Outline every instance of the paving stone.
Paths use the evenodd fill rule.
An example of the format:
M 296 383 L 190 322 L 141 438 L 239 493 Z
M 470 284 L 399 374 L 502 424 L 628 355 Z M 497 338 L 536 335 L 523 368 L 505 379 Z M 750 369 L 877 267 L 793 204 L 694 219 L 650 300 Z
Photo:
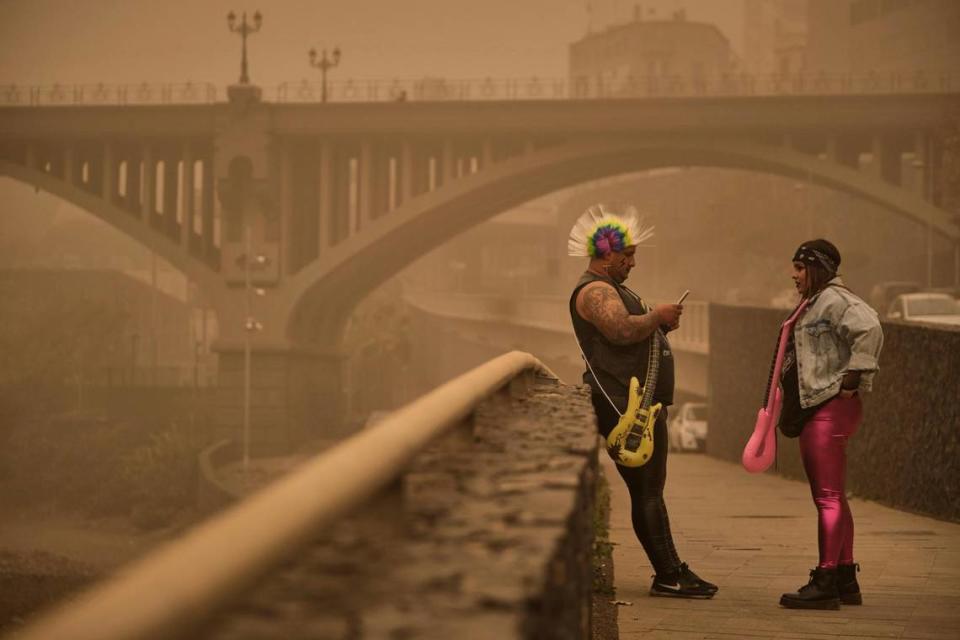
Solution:
M 807 484 L 770 475 L 753 476 L 744 472 L 740 466 L 698 454 L 671 454 L 668 459 L 667 504 L 679 554 L 702 576 L 720 585 L 720 593 L 710 602 L 648 597 L 651 567 L 631 528 L 628 495 L 611 462 L 602 456 L 600 460 L 611 485 L 611 525 L 617 598 L 634 602 L 629 611 L 619 610 L 620 638 L 781 638 L 785 640 L 811 640 L 836 638 L 942 640 L 960 638 L 960 526 L 857 499 L 850 500 L 856 526 L 855 559 L 863 566 L 859 578 L 865 603 L 862 607 L 843 606 L 840 611 L 793 611 L 778 607 L 780 593 L 798 588 L 817 561 L 816 516 Z

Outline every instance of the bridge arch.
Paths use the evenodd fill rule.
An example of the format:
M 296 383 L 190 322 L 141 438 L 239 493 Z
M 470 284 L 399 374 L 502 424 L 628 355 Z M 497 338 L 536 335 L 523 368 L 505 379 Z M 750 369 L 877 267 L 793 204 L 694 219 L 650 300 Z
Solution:
M 51 194 L 87 212 L 105 222 L 142 246 L 157 254 L 199 286 L 212 300 L 223 287 L 222 280 L 205 264 L 190 256 L 161 233 L 156 232 L 139 219 L 101 197 L 47 172 L 29 168 L 6 161 L 0 161 L 0 176 L 5 176 Z
M 695 166 L 743 169 L 801 179 L 857 196 L 912 220 L 928 225 L 944 236 L 957 239 L 960 233 L 947 213 L 915 195 L 855 169 L 793 150 L 729 138 L 710 140 L 666 136 L 633 140 L 578 141 L 567 143 L 499 163 L 410 201 L 376 223 L 373 227 L 342 242 L 293 277 L 285 293 L 291 313 L 286 333 L 292 341 L 316 342 L 319 335 L 325 344 L 337 344 L 352 308 L 373 289 L 432 248 L 483 221 L 534 198 L 587 181 L 632 172 L 677 166 Z

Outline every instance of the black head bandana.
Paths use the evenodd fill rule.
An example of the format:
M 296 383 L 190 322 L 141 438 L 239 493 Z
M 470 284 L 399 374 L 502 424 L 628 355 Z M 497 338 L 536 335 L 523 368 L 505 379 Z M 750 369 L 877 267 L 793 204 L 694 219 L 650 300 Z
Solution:
M 825 240 L 818 239 L 801 244 L 794 254 L 793 261 L 808 264 L 819 264 L 832 276 L 837 273 L 841 261 L 839 252 L 833 244 Z

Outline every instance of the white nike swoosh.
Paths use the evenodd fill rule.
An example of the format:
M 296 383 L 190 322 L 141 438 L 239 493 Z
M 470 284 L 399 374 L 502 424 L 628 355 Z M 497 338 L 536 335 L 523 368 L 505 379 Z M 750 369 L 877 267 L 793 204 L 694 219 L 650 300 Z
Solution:
M 679 584 L 673 585 L 669 585 L 661 583 L 658 583 L 658 587 L 660 587 L 671 590 L 676 591 L 680 591 L 681 588 Z

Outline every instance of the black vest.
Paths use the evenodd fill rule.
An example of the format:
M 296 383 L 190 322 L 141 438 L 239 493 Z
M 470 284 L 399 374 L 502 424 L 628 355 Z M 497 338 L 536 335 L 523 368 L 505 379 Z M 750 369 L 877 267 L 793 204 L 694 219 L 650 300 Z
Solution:
M 625 410 L 630 377 L 635 376 L 644 385 L 649 359 L 650 337 L 641 342 L 627 345 L 617 345 L 609 341 L 593 324 L 582 318 L 576 309 L 576 298 L 581 289 L 588 284 L 595 281 L 606 282 L 615 288 L 630 315 L 642 315 L 649 312 L 643 302 L 634 292 L 610 279 L 586 271 L 578 282 L 570 298 L 569 307 L 575 333 L 583 351 L 603 388 L 621 411 Z M 666 407 L 673 403 L 674 385 L 674 364 L 670 346 L 662 330 L 657 329 L 661 351 L 657 381 L 652 402 L 661 402 Z M 590 386 L 594 394 L 603 396 L 598 383 L 587 368 L 583 375 L 583 382 Z

